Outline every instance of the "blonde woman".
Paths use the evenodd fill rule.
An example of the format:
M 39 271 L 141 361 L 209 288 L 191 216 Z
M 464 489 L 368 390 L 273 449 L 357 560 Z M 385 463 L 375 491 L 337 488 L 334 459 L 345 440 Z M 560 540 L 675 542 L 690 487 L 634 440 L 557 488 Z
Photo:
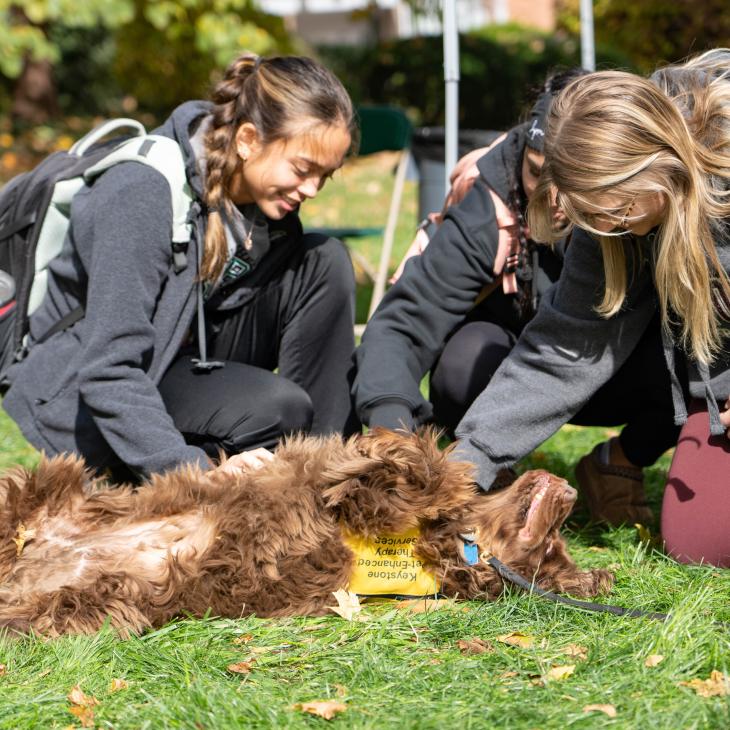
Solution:
M 715 50 L 659 72 L 648 80 L 623 72 L 599 72 L 576 80 L 560 94 L 550 109 L 545 149 L 546 160 L 538 189 L 529 206 L 529 223 L 535 239 L 551 242 L 567 232 L 554 230 L 552 210 L 558 204 L 574 229 L 560 280 L 498 374 L 459 425 L 460 453 L 478 464 L 480 484 L 489 484 L 498 468 L 523 456 L 568 420 L 642 346 L 652 319 L 660 318 L 665 365 L 653 372 L 657 378 L 670 377 L 675 423 L 682 426 L 662 507 L 662 532 L 668 552 L 682 561 L 703 561 L 730 568 L 730 361 L 727 330 L 730 306 L 730 50 Z M 595 508 L 602 504 L 601 477 L 607 477 L 600 447 L 577 466 L 580 486 L 589 482 L 588 503 Z M 638 471 L 624 453 L 627 480 Z M 607 450 L 620 453 L 620 441 L 612 441 Z

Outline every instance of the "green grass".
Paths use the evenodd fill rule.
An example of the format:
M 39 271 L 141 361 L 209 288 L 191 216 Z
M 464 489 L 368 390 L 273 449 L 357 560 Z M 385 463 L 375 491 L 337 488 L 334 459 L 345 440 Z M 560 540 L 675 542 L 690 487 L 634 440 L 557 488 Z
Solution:
M 345 703 L 347 709 L 330 723 L 341 728 L 617 728 L 730 728 L 730 696 L 702 697 L 678 682 L 706 678 L 716 669 L 730 675 L 730 632 L 715 621 L 730 621 L 730 572 L 707 567 L 678 565 L 642 541 L 636 528 L 602 529 L 588 525 L 581 508 L 568 522 L 566 532 L 572 553 L 583 567 L 608 567 L 616 573 L 616 585 L 605 602 L 673 614 L 668 623 L 584 613 L 511 590 L 498 602 L 458 604 L 428 613 L 411 613 L 389 604 L 366 608 L 364 622 L 347 622 L 338 617 L 276 620 L 179 620 L 158 631 L 123 641 L 107 630 L 90 637 L 72 637 L 51 641 L 34 638 L 0 642 L 0 730 L 81 727 L 66 696 L 75 684 L 96 698 L 93 723 L 98 728 L 180 728 L 222 730 L 229 728 L 313 728 L 328 722 L 293 709 L 295 703 L 331 699 Z M 372 211 L 386 211 L 387 186 L 368 186 L 367 170 L 346 170 L 309 208 L 314 225 L 336 224 L 330 209 L 356 223 L 369 223 Z M 572 479 L 574 462 L 610 433 L 603 429 L 565 427 L 520 465 L 520 469 L 543 467 Z M 18 463 L 32 465 L 39 457 L 4 414 L 0 420 L 1 470 Z M 410 186 L 393 265 L 409 242 L 415 218 L 415 189 Z M 668 456 L 647 474 L 649 498 L 658 515 Z M 462 655 L 456 642 L 473 636 L 492 643 L 493 652 Z M 517 648 L 497 641 L 497 637 L 519 631 L 535 639 L 532 648 Z M 551 666 L 575 665 L 574 674 L 559 682 L 544 679 Z M 250 675 L 230 673 L 228 664 L 253 659 Z M 594 704 L 615 706 L 616 718 L 582 709 Z M 658 666 L 649 669 L 643 662 L 653 653 L 666 657 Z M 584 660 L 565 653 L 570 644 L 585 648 Z M 110 693 L 111 679 L 126 679 L 128 688 Z M 246 643 L 234 644 L 234 639 L 251 635 Z M 376 248 L 365 252 L 375 260 Z

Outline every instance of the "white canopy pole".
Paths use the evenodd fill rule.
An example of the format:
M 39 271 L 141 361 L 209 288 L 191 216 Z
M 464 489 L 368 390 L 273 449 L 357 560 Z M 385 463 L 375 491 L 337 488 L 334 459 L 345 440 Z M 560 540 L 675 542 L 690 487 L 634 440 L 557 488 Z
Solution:
M 449 190 L 449 176 L 457 161 L 459 127 L 458 114 L 459 56 L 459 42 L 456 9 L 456 0 L 443 0 L 443 37 L 444 59 L 445 103 L 445 191 Z
M 581 61 L 583 68 L 594 72 L 596 67 L 595 60 L 594 31 L 593 14 L 593 0 L 580 0 L 580 22 L 581 44 Z

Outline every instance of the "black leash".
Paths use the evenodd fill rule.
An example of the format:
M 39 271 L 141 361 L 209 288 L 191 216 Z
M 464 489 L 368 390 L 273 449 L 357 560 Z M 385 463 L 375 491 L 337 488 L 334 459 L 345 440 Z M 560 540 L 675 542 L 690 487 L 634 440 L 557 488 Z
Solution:
M 658 613 L 627 608 L 605 604 L 601 604 L 569 598 L 551 592 L 540 588 L 523 577 L 493 556 L 489 556 L 486 560 L 499 574 L 504 579 L 533 594 L 538 595 L 556 603 L 560 603 L 585 610 L 604 613 L 610 613 L 617 616 L 644 617 L 664 621 L 672 618 L 671 614 Z

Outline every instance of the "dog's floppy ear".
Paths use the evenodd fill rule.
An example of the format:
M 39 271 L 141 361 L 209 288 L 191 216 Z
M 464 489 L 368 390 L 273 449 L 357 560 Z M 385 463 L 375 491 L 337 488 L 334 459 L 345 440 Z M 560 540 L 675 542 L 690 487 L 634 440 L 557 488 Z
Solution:
M 379 531 L 399 532 L 416 526 L 421 519 L 432 519 L 459 513 L 471 499 L 474 491 L 470 465 L 449 460 L 447 453 L 438 449 L 438 435 L 431 429 L 415 435 L 409 432 L 375 429 L 363 436 L 355 437 L 348 442 L 343 453 L 337 455 L 323 475 L 329 485 L 323 494 L 326 506 L 337 509 L 343 519 L 355 529 L 373 534 Z

